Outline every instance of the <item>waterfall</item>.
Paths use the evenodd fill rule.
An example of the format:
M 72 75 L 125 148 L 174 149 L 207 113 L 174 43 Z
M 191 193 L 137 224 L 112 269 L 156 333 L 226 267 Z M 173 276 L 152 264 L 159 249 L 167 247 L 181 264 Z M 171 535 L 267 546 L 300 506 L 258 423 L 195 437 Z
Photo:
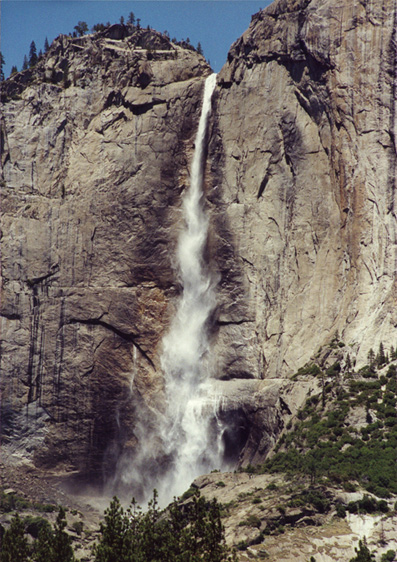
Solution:
M 191 168 L 190 185 L 184 195 L 182 208 L 185 224 L 179 238 L 176 257 L 179 279 L 183 288 L 174 318 L 162 343 L 161 365 L 164 377 L 165 404 L 162 413 L 154 408 L 148 412 L 137 407 L 134 417 L 134 434 L 138 444 L 133 453 L 124 453 L 118 460 L 114 477 L 109 484 L 109 491 L 123 487 L 143 502 L 150 497 L 154 488 L 158 489 L 160 502 L 165 505 L 188 488 L 194 478 L 215 468 L 220 468 L 223 454 L 222 442 L 222 426 L 216 415 L 219 403 L 211 383 L 211 376 L 208 330 L 210 318 L 215 306 L 215 283 L 204 261 L 204 250 L 207 242 L 208 222 L 204 207 L 203 190 L 208 120 L 211 113 L 211 99 L 216 83 L 216 75 L 212 74 L 206 80 L 201 113 Z M 136 351 L 134 347 L 134 371 L 131 376 L 131 391 L 134 382 L 136 366 Z
M 163 341 L 162 368 L 164 373 L 167 402 L 165 420 L 162 429 L 162 438 L 166 454 L 171 460 L 171 464 L 159 489 L 160 494 L 168 495 L 168 499 L 183 492 L 198 475 L 220 466 L 222 454 L 221 431 L 216 420 L 216 402 L 211 386 L 209 356 L 208 323 L 215 304 L 214 282 L 204 262 L 203 255 L 208 233 L 208 222 L 203 203 L 203 187 L 208 119 L 211 113 L 211 99 L 216 83 L 216 73 L 206 79 L 201 116 L 195 142 L 195 149 L 191 169 L 190 185 L 183 199 L 183 212 L 186 225 L 179 238 L 177 253 L 179 273 L 183 291 L 176 313 L 169 330 Z

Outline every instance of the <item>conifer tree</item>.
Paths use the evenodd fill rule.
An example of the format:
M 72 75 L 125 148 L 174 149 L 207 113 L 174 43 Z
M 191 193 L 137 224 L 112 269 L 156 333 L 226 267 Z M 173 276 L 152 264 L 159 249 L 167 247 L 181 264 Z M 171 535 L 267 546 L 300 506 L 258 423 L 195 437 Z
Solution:
M 38 58 L 37 55 L 37 51 L 36 46 L 34 41 L 32 41 L 30 45 L 29 56 L 29 68 L 31 68 L 35 66 L 37 62 Z
M 198 42 L 197 48 L 197 52 L 199 55 L 203 55 L 203 50 L 200 42 Z
M 56 521 L 54 527 L 54 536 L 53 543 L 54 557 L 51 562 L 75 562 L 75 559 L 71 543 L 71 539 L 64 529 L 65 529 L 67 525 L 65 516 L 65 512 L 64 508 L 60 507 Z
M 28 67 L 28 60 L 26 55 L 25 55 L 23 60 L 22 71 L 26 70 Z
M 131 11 L 128 16 L 128 23 L 134 25 L 135 23 L 135 16 L 133 12 Z
M 364 541 L 359 540 L 359 549 L 355 548 L 356 556 L 352 558 L 351 558 L 349 562 L 373 562 L 374 560 L 374 556 L 373 556 L 368 548 L 365 543 L 365 539 L 364 537 Z
M 54 534 L 50 526 L 45 525 L 40 529 L 38 537 L 34 544 L 33 559 L 34 562 L 50 562 L 54 560 L 55 553 L 54 552 Z
M 16 514 L 11 521 L 10 527 L 5 531 L 2 542 L 0 557 L 0 562 L 27 562 L 29 550 L 27 540 L 24 534 L 24 525 L 18 514 Z
M 48 52 L 50 47 L 49 44 L 48 39 L 46 36 L 44 43 L 44 53 L 47 53 Z
M 124 23 L 125 21 L 123 16 L 121 16 L 120 19 L 120 24 L 123 25 L 124 25 Z
M 11 69 L 10 76 L 11 76 L 16 73 L 18 72 L 17 66 L 15 65 L 13 65 Z
M 97 23 L 91 28 L 92 32 L 99 32 L 104 30 L 106 26 L 102 23 Z
M 375 354 L 372 348 L 371 348 L 368 353 L 367 358 L 368 362 L 371 367 L 374 365 L 375 359 Z
M 73 27 L 79 37 L 83 36 L 88 30 L 88 26 L 86 22 L 82 21 L 79 21 L 77 25 Z
M 378 354 L 376 358 L 376 362 L 378 366 L 384 366 L 382 365 L 386 364 L 387 360 L 384 349 L 383 342 L 380 342 L 379 346 L 379 350 Z
M 0 81 L 3 81 L 5 77 L 4 76 L 3 67 L 5 63 L 5 60 L 3 55 L 0 51 Z
M 99 543 L 95 545 L 93 551 L 95 558 L 95 562 L 118 562 L 123 562 L 122 554 L 125 550 L 124 542 L 126 534 L 126 521 L 124 511 L 117 497 L 114 497 L 109 507 L 105 512 L 104 523 L 100 524 L 101 537 Z

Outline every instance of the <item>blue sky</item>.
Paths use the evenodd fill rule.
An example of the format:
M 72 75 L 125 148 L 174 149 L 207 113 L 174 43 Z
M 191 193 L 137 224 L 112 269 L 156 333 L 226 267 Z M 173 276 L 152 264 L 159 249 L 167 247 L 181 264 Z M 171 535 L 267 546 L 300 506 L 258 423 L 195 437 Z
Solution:
M 140 18 L 142 27 L 149 25 L 159 31 L 168 31 L 171 37 L 175 37 L 179 40 L 188 38 L 195 47 L 200 40 L 204 53 L 216 72 L 220 70 L 226 60 L 228 50 L 233 42 L 246 30 L 250 22 L 251 15 L 270 4 L 270 0 L 141 0 L 137 1 L 103 0 L 2 0 L 0 9 L 1 21 L 0 48 L 5 59 L 4 73 L 7 78 L 10 74 L 11 66 L 15 64 L 20 71 L 24 55 L 28 55 L 30 44 L 34 40 L 38 51 L 43 48 L 45 37 L 50 42 L 61 33 L 71 33 L 78 21 L 86 21 L 90 29 L 96 23 L 117 23 L 122 15 L 126 19 L 130 11 Z

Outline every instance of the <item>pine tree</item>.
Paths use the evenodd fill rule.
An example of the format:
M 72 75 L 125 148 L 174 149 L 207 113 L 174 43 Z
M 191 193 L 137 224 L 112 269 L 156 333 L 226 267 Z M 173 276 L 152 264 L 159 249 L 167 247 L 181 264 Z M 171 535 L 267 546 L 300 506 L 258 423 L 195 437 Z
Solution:
M 124 511 L 117 497 L 114 497 L 109 507 L 105 512 L 104 523 L 100 524 L 101 537 L 99 543 L 94 546 L 93 553 L 95 557 L 95 562 L 113 562 L 122 561 L 121 554 L 125 549 L 124 542 L 127 530 L 126 525 L 126 520 Z
M 368 353 L 367 358 L 368 362 L 371 367 L 374 365 L 375 359 L 375 354 L 372 348 L 371 348 Z
M 359 549 L 355 548 L 356 556 L 352 558 L 351 558 L 349 562 L 373 562 L 374 558 L 365 543 L 365 539 L 364 541 L 359 540 Z
M 88 26 L 86 22 L 82 21 L 79 21 L 77 25 L 73 27 L 79 37 L 83 36 L 88 30 Z
M 26 70 L 28 67 L 28 60 L 26 55 L 25 55 L 23 60 L 22 71 Z
M 0 81 L 3 81 L 5 78 L 4 74 L 3 67 L 5 63 L 5 60 L 3 55 L 0 51 Z
M 44 53 L 47 53 L 48 52 L 50 47 L 49 44 L 48 39 L 46 36 L 44 43 Z
M 123 25 L 124 25 L 124 23 L 125 21 L 123 16 L 121 16 L 120 19 L 120 24 Z
M 3 537 L 0 558 L 0 562 L 27 562 L 29 550 L 28 547 L 28 542 L 24 534 L 24 525 L 17 513 L 12 519 L 10 526 L 5 532 Z
M 72 546 L 71 545 L 71 539 L 64 529 L 65 529 L 67 525 L 65 516 L 65 512 L 64 508 L 60 507 L 56 521 L 54 527 L 54 537 L 53 541 L 54 557 L 53 562 L 75 562 L 75 559 Z
M 197 48 L 197 52 L 199 55 L 203 55 L 203 50 L 200 42 L 198 42 Z
M 128 16 L 128 23 L 134 25 L 135 23 L 135 16 L 133 12 L 131 11 Z
M 94 25 L 91 30 L 93 31 L 91 32 L 99 32 L 104 30 L 106 26 L 102 23 L 98 23 Z
M 346 361 L 346 368 L 347 372 L 350 372 L 352 365 L 351 361 L 350 354 L 347 354 Z
M 16 73 L 18 72 L 17 66 L 15 65 L 13 65 L 11 69 L 10 76 L 11 76 Z
M 32 41 L 30 45 L 29 56 L 29 68 L 31 68 L 35 66 L 37 62 L 38 58 L 37 55 L 37 51 L 36 46 L 34 41 Z
M 54 547 L 54 534 L 50 526 L 44 526 L 40 529 L 38 537 L 34 544 L 33 559 L 34 562 L 52 562 L 55 556 Z
M 376 362 L 378 366 L 383 366 L 387 361 L 384 349 L 383 342 L 381 342 L 380 341 L 378 354 L 376 358 Z

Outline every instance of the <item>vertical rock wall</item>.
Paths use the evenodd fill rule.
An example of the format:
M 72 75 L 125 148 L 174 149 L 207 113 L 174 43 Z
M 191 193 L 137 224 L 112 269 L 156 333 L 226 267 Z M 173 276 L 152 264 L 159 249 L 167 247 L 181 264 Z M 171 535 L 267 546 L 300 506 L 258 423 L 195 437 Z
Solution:
M 396 277 L 397 265 L 396 214 L 395 202 L 397 165 L 396 156 L 396 25 L 397 9 L 395 0 L 354 1 L 334 0 L 280 0 L 254 16 L 248 30 L 232 47 L 218 79 L 219 87 L 210 153 L 213 178 L 209 196 L 213 203 L 213 252 L 221 273 L 218 346 L 222 357 L 220 368 L 223 377 L 272 377 L 296 370 L 338 332 L 360 364 L 365 362 L 369 348 L 377 349 L 381 340 L 387 348 L 396 345 L 397 307 Z

